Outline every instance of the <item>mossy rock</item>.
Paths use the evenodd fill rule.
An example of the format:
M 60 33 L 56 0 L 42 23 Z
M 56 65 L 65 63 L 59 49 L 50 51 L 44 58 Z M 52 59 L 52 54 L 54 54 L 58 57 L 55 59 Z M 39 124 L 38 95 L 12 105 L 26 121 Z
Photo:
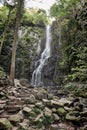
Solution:
M 12 125 L 11 124 L 7 119 L 3 118 L 1 118 L 0 121 L 0 130 L 11 130 L 12 129 Z
M 59 107 L 57 110 L 58 115 L 61 116 L 65 116 L 67 112 L 66 111 L 63 107 Z

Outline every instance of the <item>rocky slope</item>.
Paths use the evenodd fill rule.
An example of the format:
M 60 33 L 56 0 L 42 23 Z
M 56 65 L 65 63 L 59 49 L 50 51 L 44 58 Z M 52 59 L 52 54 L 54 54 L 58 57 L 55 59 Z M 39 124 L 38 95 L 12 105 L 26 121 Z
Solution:
M 15 86 L 11 86 L 8 82 L 8 80 L 0 81 L 0 130 L 87 130 L 87 103 L 86 105 L 87 99 L 87 95 L 84 97 L 80 95 L 79 96 L 79 97 L 74 95 L 74 92 L 71 96 L 71 89 L 70 92 L 63 88 L 55 87 L 35 87 L 35 88 L 29 85 L 28 81 L 24 79 L 25 80 L 15 80 Z

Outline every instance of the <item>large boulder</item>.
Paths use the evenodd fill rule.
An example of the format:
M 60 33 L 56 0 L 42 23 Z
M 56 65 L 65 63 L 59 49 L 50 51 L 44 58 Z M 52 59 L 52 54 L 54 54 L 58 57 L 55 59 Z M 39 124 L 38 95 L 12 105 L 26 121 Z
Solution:
M 10 121 L 4 118 L 0 118 L 0 130 L 11 130 L 12 129 L 12 125 L 11 125 Z

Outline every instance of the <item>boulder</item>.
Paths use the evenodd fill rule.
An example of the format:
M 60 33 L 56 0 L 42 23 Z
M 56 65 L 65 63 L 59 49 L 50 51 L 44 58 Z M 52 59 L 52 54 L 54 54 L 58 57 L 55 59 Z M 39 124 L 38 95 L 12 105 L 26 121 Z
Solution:
M 53 124 L 50 126 L 50 130 L 59 130 L 58 127 L 58 125 L 57 124 Z
M 0 118 L 0 130 L 11 130 L 12 129 L 12 125 L 11 125 L 10 121 L 4 118 Z
M 24 130 L 28 130 L 29 124 L 29 120 L 25 119 L 24 118 L 23 122 L 18 124 L 20 130 L 21 129 L 22 130 L 23 129 Z
M 51 105 L 56 108 L 64 106 L 62 105 L 64 104 L 58 101 L 60 100 L 51 100 Z
M 58 115 L 61 116 L 65 116 L 66 114 L 66 112 L 64 108 L 63 107 L 59 107 L 57 110 Z
M 43 104 L 46 106 L 51 106 L 51 101 L 46 99 L 42 99 Z
M 51 116 L 53 116 L 53 120 L 55 121 L 59 121 L 60 119 L 60 117 L 56 114 L 55 113 Z
M 42 90 L 41 88 L 37 94 L 36 98 L 40 100 L 45 99 L 47 99 L 47 91 L 46 90 L 42 88 Z
M 36 104 L 35 102 L 35 107 L 39 108 L 43 108 L 45 106 L 41 103 L 43 102 L 37 102 Z
M 12 115 L 8 118 L 11 123 L 16 126 L 16 125 L 22 121 L 23 119 L 23 117 L 21 115 L 17 114 L 16 115 Z
M 74 115 L 71 113 L 67 113 L 66 116 L 66 120 L 73 122 L 79 122 L 81 118 L 79 115 L 78 117 Z
M 36 100 L 34 95 L 31 95 L 28 100 L 28 103 L 32 104 L 36 103 Z
M 52 110 L 48 109 L 50 108 L 45 107 L 44 114 L 46 117 L 51 117 L 52 115 Z
M 26 116 L 30 116 L 30 115 L 32 111 L 32 109 L 28 107 L 24 107 L 23 110 L 23 114 Z

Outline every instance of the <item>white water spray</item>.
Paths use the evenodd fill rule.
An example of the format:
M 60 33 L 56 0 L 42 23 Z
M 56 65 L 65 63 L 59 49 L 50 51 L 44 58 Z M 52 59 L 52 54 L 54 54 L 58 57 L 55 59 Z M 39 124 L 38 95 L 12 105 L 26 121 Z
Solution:
M 43 85 L 42 76 L 42 70 L 44 66 L 47 62 L 49 57 L 50 57 L 50 50 L 51 36 L 51 27 L 52 26 L 48 25 L 46 27 L 46 41 L 45 48 L 41 55 L 40 59 L 37 61 L 36 60 L 36 65 L 39 61 L 39 66 L 35 69 L 32 75 L 32 77 L 31 84 L 35 86 L 38 85 L 36 86 Z M 48 16 L 48 11 L 47 14 Z

